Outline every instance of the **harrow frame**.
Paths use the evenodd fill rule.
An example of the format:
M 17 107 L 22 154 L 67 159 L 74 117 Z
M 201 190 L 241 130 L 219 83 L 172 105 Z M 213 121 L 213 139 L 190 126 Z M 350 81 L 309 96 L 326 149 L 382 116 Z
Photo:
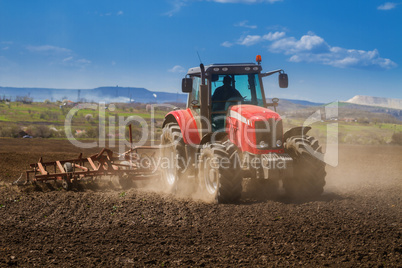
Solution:
M 154 162 L 155 152 L 150 156 L 146 155 L 150 161 L 146 168 L 139 165 L 139 156 L 138 152 L 141 150 L 158 150 L 160 147 L 146 146 L 139 146 L 131 149 L 119 156 L 113 156 L 113 151 L 104 147 L 100 152 L 89 157 L 83 157 L 82 153 L 76 158 L 72 159 L 44 162 L 42 156 L 37 163 L 30 164 L 31 169 L 26 171 L 26 183 L 33 182 L 33 183 L 40 182 L 62 180 L 64 188 L 69 189 L 71 188 L 72 183 L 84 178 L 92 178 L 104 176 L 124 176 L 134 181 L 147 180 L 158 175 Z M 66 170 L 66 163 L 70 163 L 71 170 Z

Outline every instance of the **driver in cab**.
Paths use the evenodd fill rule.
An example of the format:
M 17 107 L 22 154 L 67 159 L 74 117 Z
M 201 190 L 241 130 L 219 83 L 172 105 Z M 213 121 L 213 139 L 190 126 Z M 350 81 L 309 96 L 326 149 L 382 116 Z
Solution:
M 231 77 L 228 75 L 224 77 L 223 81 L 223 85 L 217 88 L 216 89 L 212 97 L 213 107 L 212 107 L 214 111 L 224 111 L 225 109 L 225 102 L 232 98 L 238 98 L 242 99 L 243 98 L 239 91 L 235 89 L 235 88 L 231 86 Z

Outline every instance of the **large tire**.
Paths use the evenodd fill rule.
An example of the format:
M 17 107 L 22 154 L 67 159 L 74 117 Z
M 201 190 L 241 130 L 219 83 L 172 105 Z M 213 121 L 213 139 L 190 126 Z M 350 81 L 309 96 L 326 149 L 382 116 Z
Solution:
M 306 136 L 294 136 L 287 139 L 284 145 L 285 152 L 291 156 L 293 160 L 293 176 L 289 177 L 283 179 L 283 186 L 287 194 L 292 197 L 299 198 L 313 198 L 322 194 L 325 183 L 325 178 L 326 174 L 325 167 L 325 163 L 316 157 L 318 153 L 322 153 L 321 147 L 318 142 L 314 137 Z
M 204 145 L 201 151 L 198 168 L 198 176 L 200 184 L 205 193 L 209 199 L 217 203 L 228 203 L 237 201 L 240 199 L 242 191 L 242 176 L 240 162 L 237 162 L 238 158 L 238 153 L 235 145 L 229 141 L 224 142 L 208 143 Z
M 162 167 L 162 186 L 164 191 L 170 193 L 174 193 L 177 189 L 178 183 L 186 168 L 185 166 L 186 160 L 185 162 L 186 156 L 185 147 L 181 131 L 179 126 L 175 123 L 168 123 L 163 129 L 161 137 L 161 153 L 162 161 L 167 163 L 165 164 L 168 166 Z

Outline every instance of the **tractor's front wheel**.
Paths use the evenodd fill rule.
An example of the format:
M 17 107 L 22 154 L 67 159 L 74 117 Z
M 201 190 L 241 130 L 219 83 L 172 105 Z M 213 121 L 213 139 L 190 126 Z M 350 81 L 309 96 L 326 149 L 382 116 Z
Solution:
M 182 136 L 181 130 L 177 123 L 168 123 L 163 129 L 161 137 L 161 155 L 163 163 L 162 172 L 162 178 L 163 190 L 167 192 L 172 193 L 176 191 L 178 183 L 180 176 L 184 173 L 185 169 L 185 158 L 186 156 L 184 142 Z
M 287 153 L 293 158 L 293 176 L 283 179 L 283 186 L 288 194 L 293 197 L 300 198 L 307 198 L 316 197 L 322 194 L 325 183 L 325 178 L 326 174 L 325 167 L 325 163 L 317 157 L 322 153 L 321 147 L 318 142 L 314 137 L 306 136 L 294 136 L 287 139 L 284 145 L 286 154 Z
M 225 203 L 234 202 L 240 199 L 242 190 L 242 177 L 240 163 L 238 160 L 238 153 L 235 145 L 228 141 L 223 142 L 209 143 L 204 145 L 201 151 L 198 167 L 198 176 L 201 187 L 211 200 L 218 203 Z

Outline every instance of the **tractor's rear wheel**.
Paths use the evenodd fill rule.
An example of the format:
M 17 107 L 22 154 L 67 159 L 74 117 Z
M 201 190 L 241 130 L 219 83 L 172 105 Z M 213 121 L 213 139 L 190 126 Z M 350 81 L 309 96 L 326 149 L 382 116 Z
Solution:
M 181 130 L 177 123 L 168 123 L 163 129 L 161 137 L 161 155 L 164 165 L 162 168 L 162 178 L 163 190 L 171 193 L 176 191 L 180 177 L 184 173 L 185 169 L 185 160 L 186 156 L 184 142 L 182 136 Z
M 325 163 L 318 158 L 317 155 L 322 153 L 321 147 L 318 142 L 314 137 L 306 136 L 294 136 L 287 139 L 284 145 L 285 148 L 285 152 L 291 156 L 293 160 L 293 176 L 289 177 L 283 179 L 283 187 L 289 196 L 299 198 L 307 198 L 316 197 L 322 194 L 325 183 L 325 178 L 326 174 L 325 167 Z
M 240 163 L 238 160 L 238 153 L 235 145 L 228 141 L 223 142 L 209 143 L 204 145 L 201 151 L 198 168 L 198 176 L 201 187 L 211 200 L 218 203 L 225 203 L 234 202 L 240 199 L 242 190 L 242 177 Z

